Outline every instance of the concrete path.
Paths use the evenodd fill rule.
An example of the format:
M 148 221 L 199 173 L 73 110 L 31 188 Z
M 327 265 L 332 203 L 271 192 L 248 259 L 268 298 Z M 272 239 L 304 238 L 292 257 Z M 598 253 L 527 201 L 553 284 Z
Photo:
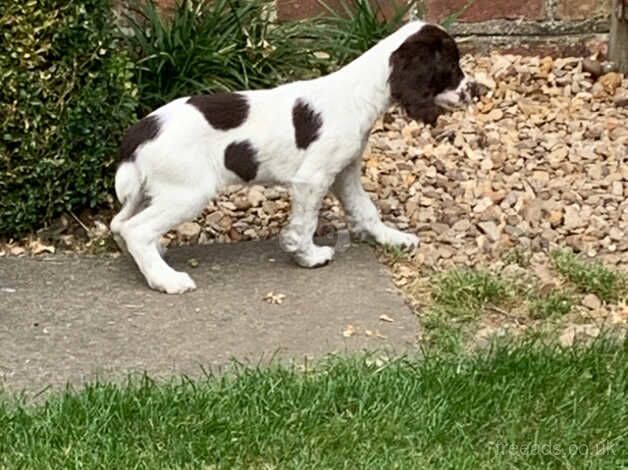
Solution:
M 298 268 L 278 249 L 276 241 L 188 247 L 174 249 L 166 256 L 175 268 L 188 271 L 197 282 L 198 290 L 181 296 L 170 296 L 149 290 L 133 264 L 125 257 L 117 258 L 56 255 L 41 259 L 0 259 L 0 388 L 35 392 L 50 385 L 55 388 L 68 382 L 77 384 L 86 380 L 122 378 L 135 371 L 148 371 L 151 375 L 160 377 L 175 373 L 198 374 L 204 368 L 213 368 L 229 363 L 232 358 L 249 363 L 268 362 L 273 355 L 301 362 L 307 357 L 318 358 L 328 353 L 366 349 L 405 351 L 415 344 L 417 321 L 395 290 L 388 275 L 367 246 L 354 244 L 329 266 L 313 270 Z M 271 291 L 285 296 L 282 304 L 270 304 L 262 299 Z M 345 337 L 346 325 L 352 325 L 357 334 Z M 381 314 L 389 315 L 395 322 L 380 321 Z M 199 261 L 196 268 L 188 266 L 191 257 Z

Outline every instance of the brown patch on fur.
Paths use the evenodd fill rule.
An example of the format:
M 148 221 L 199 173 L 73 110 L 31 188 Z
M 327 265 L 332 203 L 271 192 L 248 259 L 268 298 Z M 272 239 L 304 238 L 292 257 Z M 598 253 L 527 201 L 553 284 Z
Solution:
M 299 98 L 295 103 L 292 110 L 292 119 L 295 132 L 295 139 L 297 148 L 301 149 L 305 149 L 319 137 L 320 130 L 322 126 L 322 116 L 317 112 L 307 103 Z
M 246 140 L 243 141 L 230 143 L 226 148 L 224 153 L 225 157 L 225 167 L 239 176 L 243 180 L 248 182 L 254 179 L 257 174 L 257 170 L 259 165 L 255 158 L 257 153 L 250 141 Z
M 410 117 L 431 124 L 435 123 L 442 109 L 435 105 L 434 100 L 435 96 L 448 89 L 455 89 L 464 77 L 459 65 L 460 56 L 458 48 L 453 38 L 445 31 L 434 25 L 425 25 L 418 32 L 410 36 L 390 57 L 390 62 L 392 69 L 389 79 L 392 98 L 402 106 Z
M 133 161 L 135 158 L 135 153 L 138 147 L 149 141 L 155 139 L 159 133 L 161 128 L 158 118 L 155 116 L 146 116 L 128 129 L 124 136 L 119 151 L 119 155 L 122 162 L 126 160 Z
M 214 128 L 220 130 L 228 130 L 239 127 L 245 121 L 248 116 L 249 110 L 249 105 L 246 97 L 237 93 L 220 93 L 218 94 L 193 96 L 188 99 L 187 103 L 195 107 L 202 113 L 209 124 Z

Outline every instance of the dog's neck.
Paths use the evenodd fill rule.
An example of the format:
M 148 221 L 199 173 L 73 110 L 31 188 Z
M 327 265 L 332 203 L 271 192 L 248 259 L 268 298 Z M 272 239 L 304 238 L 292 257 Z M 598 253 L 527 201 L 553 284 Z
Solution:
M 387 37 L 353 61 L 336 72 L 324 78 L 324 86 L 338 90 L 338 98 L 349 103 L 349 112 L 351 107 L 358 107 L 359 111 L 353 115 L 362 131 L 368 132 L 372 127 L 376 119 L 391 106 L 391 95 L 389 83 L 390 69 L 390 56 L 409 36 L 419 30 L 424 23 L 416 20 L 405 25 L 393 34 Z

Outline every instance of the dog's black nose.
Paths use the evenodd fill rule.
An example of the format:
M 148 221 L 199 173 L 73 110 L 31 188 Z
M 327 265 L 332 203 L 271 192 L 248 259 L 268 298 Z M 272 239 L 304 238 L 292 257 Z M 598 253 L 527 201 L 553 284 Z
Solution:
M 479 83 L 475 81 L 470 81 L 468 86 L 467 88 L 468 92 L 472 99 L 474 98 L 478 98 L 484 95 L 488 91 L 488 87 Z

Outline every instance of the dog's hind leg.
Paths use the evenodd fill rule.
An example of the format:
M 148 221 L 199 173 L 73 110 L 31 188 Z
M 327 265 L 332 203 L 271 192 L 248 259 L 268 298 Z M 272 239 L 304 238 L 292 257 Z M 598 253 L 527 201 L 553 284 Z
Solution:
M 150 205 L 149 197 L 143 196 L 135 200 L 127 200 L 124 204 L 121 209 L 112 220 L 110 224 L 110 228 L 114 239 L 121 251 L 128 254 L 128 250 L 124 240 L 120 234 L 123 223 Z M 163 256 L 166 249 L 165 247 L 161 247 L 158 239 L 158 248 Z
M 187 273 L 176 271 L 167 264 L 160 255 L 158 247 L 159 239 L 161 235 L 184 221 L 192 219 L 201 211 L 208 201 L 211 195 L 205 191 L 177 188 L 163 193 L 152 199 L 149 206 L 122 223 L 120 234 L 125 241 L 129 252 L 151 288 L 171 294 L 180 293 L 195 289 L 196 285 Z
M 352 232 L 359 237 L 370 236 L 379 244 L 400 247 L 408 249 L 415 249 L 419 244 L 419 238 L 415 235 L 402 232 L 386 225 L 382 222 L 375 206 L 362 186 L 360 179 L 361 175 L 361 160 L 357 159 L 346 167 L 343 171 L 339 173 L 333 185 L 332 190 L 342 203 L 349 217 Z
M 117 170 L 115 178 L 115 188 L 118 199 L 122 204 L 122 208 L 111 221 L 110 227 L 113 237 L 120 249 L 124 252 L 128 252 L 124 239 L 120 235 L 122 224 L 146 206 L 146 197 L 143 192 L 141 177 L 137 168 L 133 162 L 124 162 Z

